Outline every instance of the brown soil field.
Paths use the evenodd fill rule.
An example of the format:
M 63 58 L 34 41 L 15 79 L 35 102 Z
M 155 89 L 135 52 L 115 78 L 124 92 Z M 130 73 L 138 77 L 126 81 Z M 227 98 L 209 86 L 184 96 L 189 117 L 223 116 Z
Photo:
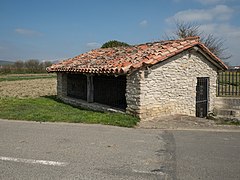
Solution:
M 45 96 L 56 95 L 56 86 L 57 82 L 56 78 L 49 78 L 45 79 L 35 79 L 31 80 L 11 81 L 4 81 L 0 82 L 0 98 L 9 97 L 15 97 L 24 98 L 31 97 L 29 98 L 36 97 Z

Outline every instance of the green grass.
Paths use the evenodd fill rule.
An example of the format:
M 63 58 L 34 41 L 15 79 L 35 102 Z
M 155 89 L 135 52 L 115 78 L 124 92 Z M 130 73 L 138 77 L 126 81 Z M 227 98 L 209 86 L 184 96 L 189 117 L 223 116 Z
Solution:
M 29 75 L 25 75 L 11 76 L 13 75 L 9 76 L 0 76 L 0 82 L 5 81 L 13 81 L 26 80 L 39 79 L 52 78 L 56 78 L 56 75 L 55 74 L 49 75 L 44 75 L 41 74 L 37 75 L 33 75 L 35 76 Z
M 104 113 L 86 110 L 81 109 L 65 104 L 60 101 L 54 96 L 48 97 L 41 97 L 33 99 L 25 98 L 27 99 L 11 98 L 4 98 L 0 99 L 0 118 L 4 119 L 21 120 L 36 121 L 43 122 L 47 121 L 52 122 L 61 122 L 82 123 L 105 124 L 110 125 L 128 127 L 134 127 L 139 120 L 137 118 L 127 115 L 119 113 Z
M 224 125 L 232 125 L 239 126 L 240 124 L 240 122 L 236 122 L 228 121 L 230 122 L 222 121 L 217 123 L 217 124 Z

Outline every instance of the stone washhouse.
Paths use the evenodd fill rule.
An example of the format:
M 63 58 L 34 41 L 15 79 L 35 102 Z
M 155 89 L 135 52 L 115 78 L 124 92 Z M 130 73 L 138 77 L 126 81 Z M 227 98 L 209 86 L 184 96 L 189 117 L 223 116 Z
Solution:
M 96 49 L 53 65 L 47 68 L 48 73 L 57 72 L 57 95 L 62 101 L 77 106 L 102 111 L 119 111 L 139 117 L 142 120 L 147 120 L 164 115 L 181 114 L 200 117 L 206 117 L 208 113 L 213 110 L 216 96 L 217 76 L 218 71 L 226 70 L 227 66 L 204 45 L 200 42 L 199 37 L 189 37 L 184 39 L 163 41 L 143 44 L 126 47 L 104 48 Z

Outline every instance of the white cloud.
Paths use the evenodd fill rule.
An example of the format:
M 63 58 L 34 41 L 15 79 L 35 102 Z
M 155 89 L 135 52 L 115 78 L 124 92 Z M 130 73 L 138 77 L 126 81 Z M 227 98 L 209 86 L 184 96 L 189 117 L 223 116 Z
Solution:
M 87 48 L 90 49 L 95 49 L 100 47 L 102 45 L 96 42 L 90 42 L 86 44 Z
M 175 20 L 180 20 L 186 22 L 193 22 L 215 21 L 213 20 L 221 21 L 225 21 L 229 20 L 232 16 L 234 12 L 235 11 L 231 8 L 225 5 L 218 5 L 213 8 L 209 9 L 189 9 L 184 11 L 180 11 L 178 12 L 173 16 L 166 19 L 166 22 L 171 23 Z
M 226 2 L 226 0 L 195 0 L 198 2 L 205 5 L 213 4 L 217 4 Z
M 15 32 L 21 35 L 30 36 L 39 36 L 43 34 L 41 33 L 40 32 L 28 29 L 21 28 L 17 28 L 16 27 Z
M 230 1 L 237 1 L 235 0 L 193 0 L 196 2 L 200 3 L 204 5 L 210 5 L 219 4 L 223 4 Z M 184 2 L 189 1 L 191 0 L 173 0 L 173 2 L 180 3 L 186 1 Z
M 233 25 L 230 23 L 234 13 L 235 13 L 234 9 L 228 6 L 224 5 L 217 5 L 212 8 L 204 9 L 189 9 L 184 11 L 180 11 L 171 17 L 167 18 L 165 22 L 169 23 L 170 27 L 174 24 L 174 21 L 178 20 L 186 22 L 195 22 L 200 25 L 200 31 L 203 31 L 204 34 L 212 34 L 217 37 L 221 38 L 224 40 L 226 40 L 224 46 L 228 48 L 228 52 L 233 56 L 229 59 L 229 62 L 233 65 L 240 65 L 239 54 L 240 30 L 240 26 Z M 214 0 L 206 1 L 208 0 L 203 0 L 202 4 L 203 3 L 215 3 L 224 2 L 221 0 Z
M 239 38 L 239 43 L 240 41 L 240 27 L 233 26 L 229 24 L 224 23 L 220 24 L 214 23 L 210 23 L 208 24 L 204 24 L 200 26 L 200 30 L 201 30 L 208 34 L 215 34 L 221 37 L 232 38 Z
M 240 31 L 240 27 L 235 26 L 225 23 L 210 23 L 208 24 L 204 24 L 200 26 L 200 30 L 207 34 L 213 34 L 214 36 L 222 38 L 224 40 L 226 40 L 224 46 L 229 49 L 227 50 L 232 56 L 229 60 L 229 62 L 233 65 L 240 65 L 239 54 Z
M 215 29 L 214 29 L 217 33 L 218 34 L 225 39 L 226 39 L 226 47 L 230 48 L 229 49 L 229 51 L 232 56 L 231 60 L 230 58 L 229 60 L 232 65 L 240 65 L 239 54 L 240 31 L 240 27 L 233 26 L 228 24 L 222 24 L 220 25 L 215 25 Z M 214 33 L 213 31 L 212 33 Z
M 148 25 L 148 21 L 146 20 L 141 21 L 139 24 L 141 27 L 146 27 Z
M 214 17 L 216 19 L 224 21 L 228 21 L 232 16 L 234 12 L 235 11 L 231 8 L 225 5 L 217 5 L 216 7 L 209 11 L 209 13 L 211 13 Z

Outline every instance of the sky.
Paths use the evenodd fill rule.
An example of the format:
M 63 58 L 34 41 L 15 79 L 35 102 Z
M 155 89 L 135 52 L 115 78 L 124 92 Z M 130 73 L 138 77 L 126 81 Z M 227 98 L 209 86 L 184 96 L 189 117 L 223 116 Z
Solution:
M 240 65 L 240 0 L 0 0 L 0 60 L 6 60 L 10 61 L 34 59 L 45 60 L 61 60 L 70 58 L 93 49 L 101 47 L 102 44 L 110 40 L 116 40 L 125 42 L 132 45 L 162 40 L 164 39 L 165 34 L 171 34 L 176 26 L 174 24 L 175 20 L 196 23 L 200 25 L 200 29 L 205 33 L 212 34 L 223 39 L 227 48 L 227 53 L 233 56 L 227 61 L 232 65 Z

